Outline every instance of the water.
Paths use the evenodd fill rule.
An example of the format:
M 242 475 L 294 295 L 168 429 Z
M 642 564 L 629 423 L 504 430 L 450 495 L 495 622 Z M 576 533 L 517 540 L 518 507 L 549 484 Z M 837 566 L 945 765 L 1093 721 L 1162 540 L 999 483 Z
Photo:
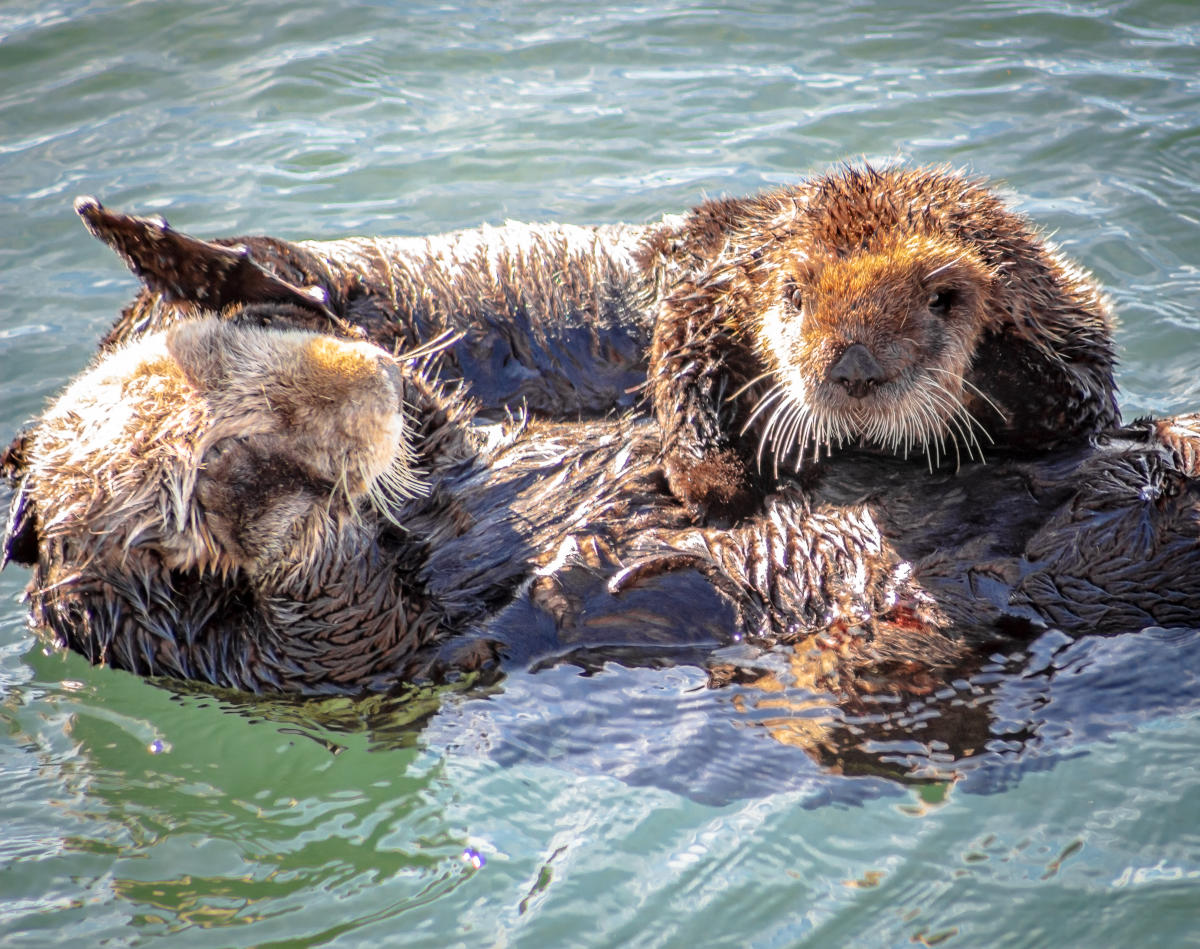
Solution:
M 41 650 L 14 599 L 26 576 L 9 568 L 0 588 L 0 940 L 6 945 L 226 945 L 1060 946 L 1200 944 L 1200 632 L 1153 630 L 1071 644 L 1052 635 L 959 688 L 959 711 L 911 712 L 909 728 L 842 770 L 800 748 L 827 709 L 781 709 L 753 690 L 708 690 L 697 667 L 516 670 L 494 689 L 372 703 L 259 703 L 165 688 Z M 207 236 L 260 231 L 293 238 L 422 233 L 499 220 L 644 221 L 712 194 L 745 192 L 861 156 L 958 165 L 1004 180 L 1017 201 L 1110 288 L 1122 318 L 1120 383 L 1127 415 L 1199 406 L 1200 21 L 1190 3 L 938 3 L 753 4 L 752 11 L 695 2 L 343 4 L 11 1 L 0 9 L 0 438 L 6 439 L 80 367 L 135 285 L 118 261 L 76 223 L 69 202 L 83 192 Z

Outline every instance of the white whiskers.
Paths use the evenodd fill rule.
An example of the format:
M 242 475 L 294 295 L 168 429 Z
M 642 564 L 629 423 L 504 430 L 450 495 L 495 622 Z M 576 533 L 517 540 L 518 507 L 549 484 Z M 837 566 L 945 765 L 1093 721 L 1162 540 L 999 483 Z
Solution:
M 928 373 L 919 373 L 901 394 L 882 399 L 877 392 L 869 406 L 829 412 L 815 411 L 809 398 L 797 398 L 777 371 L 761 375 L 738 391 L 744 391 L 754 383 L 774 374 L 778 379 L 757 398 L 740 430 L 743 435 L 758 424 L 757 466 L 761 472 L 768 453 L 775 478 L 781 470 L 798 470 L 807 457 L 818 463 L 823 449 L 827 456 L 846 443 L 857 442 L 874 445 L 906 459 L 913 450 L 924 450 L 931 471 L 953 452 L 957 466 L 965 459 L 985 460 L 982 440 L 993 441 L 986 428 L 964 405 L 958 393 Z M 1000 410 L 987 396 L 949 370 L 931 368 L 977 393 L 1002 417 Z

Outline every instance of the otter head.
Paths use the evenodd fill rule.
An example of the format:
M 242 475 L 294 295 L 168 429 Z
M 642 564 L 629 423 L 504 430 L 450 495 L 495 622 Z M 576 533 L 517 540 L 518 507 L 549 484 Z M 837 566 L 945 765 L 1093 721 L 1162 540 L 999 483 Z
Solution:
M 145 674 L 165 674 L 254 690 L 319 692 L 357 690 L 375 677 L 394 680 L 398 662 L 436 634 L 438 619 L 408 582 L 407 569 L 420 562 L 421 539 L 390 526 L 421 515 L 428 490 L 422 466 L 435 467 L 469 447 L 451 405 L 418 368 L 376 347 L 262 322 L 260 312 L 238 311 L 183 322 L 106 353 L 70 385 L 6 457 L 6 468 L 19 482 L 5 550 L 36 567 L 28 588 L 33 618 L 89 658 Z
M 964 398 L 971 388 L 967 381 L 993 292 L 991 270 L 971 248 L 935 235 L 893 234 L 847 254 L 798 254 L 785 243 L 770 253 L 759 293 L 772 302 L 755 310 L 751 344 L 765 372 L 741 428 L 754 436 L 758 461 L 768 454 L 773 469 L 799 467 L 807 453 L 813 458 L 839 444 L 867 444 L 905 455 L 924 449 L 934 463 L 944 451 L 970 456 L 980 454 L 980 440 L 989 438 L 984 422 L 976 418 Z
M 165 569 L 258 575 L 311 555 L 342 521 L 356 519 L 363 503 L 384 511 L 422 490 L 404 406 L 405 380 L 395 360 L 377 347 L 296 330 L 265 328 L 207 316 L 146 337 L 105 356 L 74 382 L 38 422 L 30 438 L 28 491 L 36 500 L 42 539 L 70 548 L 64 557 L 78 566 L 111 557 L 157 559 Z
M 397 503 L 426 492 L 419 473 L 404 397 L 413 389 L 397 361 L 376 346 L 302 331 L 239 325 L 215 318 L 175 326 L 163 339 L 166 355 L 202 408 L 203 420 L 181 472 L 181 483 L 194 474 L 195 533 L 186 530 L 172 556 L 202 567 L 210 549 L 219 555 L 213 566 L 260 571 L 280 562 L 310 560 L 327 537 L 340 531 L 342 521 L 357 522 L 365 505 L 392 521 Z
M 1105 297 L 1086 274 L 1057 255 L 1027 223 L 978 182 L 942 170 L 849 168 L 751 198 L 714 202 L 697 209 L 675 236 L 688 271 L 660 306 L 650 358 L 651 394 L 664 436 L 666 476 L 675 495 L 706 512 L 745 513 L 780 474 L 794 472 L 840 446 L 858 446 L 899 455 L 926 454 L 931 468 L 945 458 L 983 457 L 983 449 L 1045 450 L 1084 438 L 1117 422 L 1111 318 Z

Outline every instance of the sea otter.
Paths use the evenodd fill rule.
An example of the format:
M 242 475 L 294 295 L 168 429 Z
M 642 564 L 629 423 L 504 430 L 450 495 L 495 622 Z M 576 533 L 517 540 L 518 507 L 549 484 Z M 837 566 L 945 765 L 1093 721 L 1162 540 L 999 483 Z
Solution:
M 404 680 L 493 664 L 496 648 L 531 659 L 599 647 L 712 648 L 742 636 L 761 645 L 789 643 L 855 668 L 886 669 L 892 664 L 951 664 L 981 645 L 1027 635 L 1048 624 L 1086 632 L 1197 622 L 1200 615 L 1196 417 L 1147 423 L 1041 457 L 928 473 L 890 457 L 842 452 L 816 488 L 782 484 L 759 514 L 730 530 L 696 526 L 663 485 L 657 424 L 643 415 L 560 424 L 521 417 L 482 426 L 465 391 L 438 382 L 430 350 L 399 357 L 377 346 L 297 328 L 309 318 L 289 305 L 269 304 L 198 315 L 105 352 L 5 455 L 4 468 L 17 483 L 5 544 L 7 557 L 35 565 L 28 591 L 34 620 L 96 663 L 253 691 L 316 694 L 388 689 Z
M 636 508 L 661 486 L 647 462 L 627 467 L 629 424 L 610 423 L 586 434 L 514 417 L 501 426 L 478 426 L 474 403 L 460 390 L 435 383 L 428 349 L 397 358 L 380 347 L 301 329 L 308 316 L 287 305 L 265 304 L 187 319 L 103 353 L 4 455 L 4 471 L 16 485 L 5 545 L 6 558 L 36 565 L 29 591 L 33 620 L 89 659 L 148 675 L 166 675 L 247 690 L 309 694 L 385 689 L 415 675 L 431 648 L 509 602 L 538 561 L 581 525 Z M 455 668 L 475 663 L 455 650 Z
M 481 411 L 496 419 L 515 409 L 553 418 L 594 417 L 634 405 L 644 382 L 652 316 L 646 282 L 633 258 L 648 228 L 622 225 L 590 227 L 553 224 L 488 226 L 420 238 L 363 237 L 328 241 L 289 241 L 271 237 L 250 236 L 205 241 L 175 230 L 160 218 L 128 215 L 108 209 L 92 198 L 80 197 L 74 206 L 89 231 L 116 251 L 145 285 L 100 345 L 104 350 L 201 313 L 254 304 L 287 305 L 291 324 L 352 339 L 366 339 L 397 353 L 444 337 L 448 340 L 437 366 L 442 379 L 464 380 Z
M 595 417 L 633 405 L 650 368 L 649 398 L 663 427 L 671 489 L 700 512 L 735 513 L 750 509 L 780 472 L 796 472 L 835 444 L 873 444 L 891 453 L 925 453 L 933 466 L 944 457 L 980 457 L 993 449 L 1041 450 L 1076 441 L 1117 422 L 1109 304 L 1091 279 L 1056 253 L 980 182 L 939 169 L 863 167 L 830 172 L 756 197 L 724 199 L 645 225 L 504 224 L 423 238 L 366 238 L 292 242 L 264 236 L 200 241 L 153 219 L 123 215 L 84 197 L 75 206 L 90 231 L 120 253 L 146 286 L 109 335 L 108 346 L 200 311 L 236 304 L 286 303 L 307 314 L 310 329 L 369 339 L 393 351 L 413 347 L 448 332 L 455 337 L 438 366 L 443 378 L 462 379 L 484 412 L 495 418 L 517 407 L 551 418 Z
M 668 481 L 677 496 L 707 512 L 742 514 L 782 474 L 803 471 L 839 445 L 870 446 L 895 455 L 924 454 L 933 469 L 945 459 L 981 458 L 995 449 L 1044 450 L 1076 443 L 1117 423 L 1111 317 L 1108 302 L 1090 277 L 1058 254 L 981 182 L 940 169 L 849 167 L 748 198 L 712 201 L 695 209 L 679 231 L 663 231 L 643 254 L 681 257 L 684 276 L 658 303 L 650 365 L 650 393 L 666 444 Z

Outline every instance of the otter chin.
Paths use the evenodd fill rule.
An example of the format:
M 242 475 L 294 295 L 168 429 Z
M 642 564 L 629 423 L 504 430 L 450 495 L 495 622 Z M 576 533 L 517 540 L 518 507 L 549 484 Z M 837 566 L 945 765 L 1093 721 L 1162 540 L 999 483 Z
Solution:
M 922 455 L 930 468 L 1005 451 L 1047 450 L 1078 441 L 1119 422 L 1113 375 L 1112 318 L 1108 302 L 1090 277 L 1058 254 L 981 182 L 941 170 L 849 168 L 750 198 L 701 205 L 673 238 L 687 274 L 659 306 L 651 352 L 650 393 L 664 435 L 669 483 L 677 496 L 707 512 L 742 513 L 780 474 L 801 472 L 840 447 L 855 446 L 903 456 Z

